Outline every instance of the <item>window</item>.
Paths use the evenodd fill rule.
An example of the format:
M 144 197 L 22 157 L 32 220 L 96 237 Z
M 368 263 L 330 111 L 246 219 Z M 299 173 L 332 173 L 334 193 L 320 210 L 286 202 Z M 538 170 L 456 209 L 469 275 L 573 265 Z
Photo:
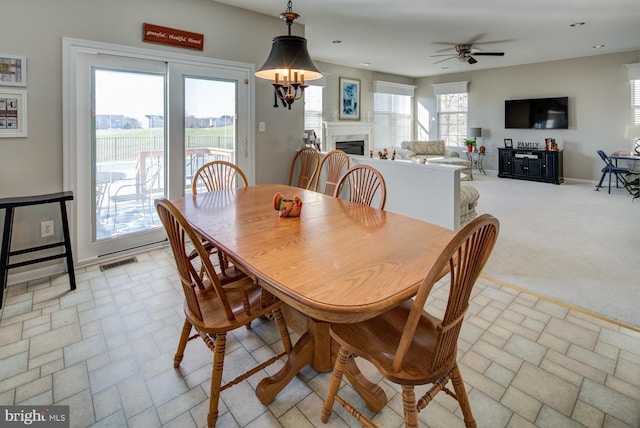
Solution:
M 640 63 L 636 63 L 634 64 L 624 64 L 628 72 L 628 79 L 630 82 L 630 87 L 631 91 L 630 95 L 631 107 L 632 119 L 631 117 L 632 124 L 636 125 L 640 125 Z
M 374 81 L 374 118 L 373 145 L 372 149 L 378 150 L 387 147 L 399 146 L 402 141 L 411 140 L 412 136 L 413 108 L 412 110 L 413 95 L 415 88 L 414 86 L 386 82 Z
M 467 136 L 468 93 L 458 93 L 456 94 L 445 94 L 437 96 L 438 110 L 438 127 L 440 139 L 444 139 L 447 146 L 462 146 L 464 140 Z
M 323 87 L 321 86 L 309 85 L 304 92 L 304 130 L 314 130 L 318 138 L 322 135 L 322 115 L 323 93 Z
M 439 138 L 444 140 L 447 146 L 464 146 L 463 141 L 467 138 L 468 120 L 468 81 L 439 84 L 433 84 L 434 92 L 437 98 L 437 114 L 438 132 Z
M 633 120 L 634 125 L 640 125 L 640 80 L 631 80 L 631 101 Z

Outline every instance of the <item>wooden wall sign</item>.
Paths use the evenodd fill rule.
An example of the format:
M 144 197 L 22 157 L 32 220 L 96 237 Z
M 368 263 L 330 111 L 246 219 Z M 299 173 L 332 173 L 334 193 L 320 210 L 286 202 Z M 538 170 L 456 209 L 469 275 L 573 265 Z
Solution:
M 195 33 L 146 23 L 143 23 L 143 41 L 163 44 L 198 50 L 202 51 L 204 42 L 204 34 Z

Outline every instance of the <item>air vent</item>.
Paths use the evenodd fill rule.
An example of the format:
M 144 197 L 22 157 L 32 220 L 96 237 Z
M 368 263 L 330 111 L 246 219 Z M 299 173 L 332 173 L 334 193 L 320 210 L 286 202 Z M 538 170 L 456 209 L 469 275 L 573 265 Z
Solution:
M 110 263 L 105 263 L 107 264 L 100 265 L 100 270 L 103 271 L 125 265 L 133 263 L 137 263 L 139 261 L 134 257 L 130 257 L 132 258 L 129 258 Z

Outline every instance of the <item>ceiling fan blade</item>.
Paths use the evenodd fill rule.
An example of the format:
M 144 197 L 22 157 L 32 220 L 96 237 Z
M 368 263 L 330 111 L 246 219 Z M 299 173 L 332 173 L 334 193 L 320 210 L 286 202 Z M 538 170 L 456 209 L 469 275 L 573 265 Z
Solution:
M 448 58 L 446 58 L 439 61 L 432 63 L 434 64 L 438 64 L 448 60 L 456 58 L 456 56 L 451 56 Z
M 441 57 L 446 56 L 453 57 L 456 55 L 450 54 L 439 54 L 435 55 L 430 55 L 430 57 Z
M 473 55 L 478 56 L 503 56 L 505 55 L 504 52 L 474 52 Z
M 469 56 L 467 62 L 471 65 L 477 63 L 478 61 L 471 56 Z

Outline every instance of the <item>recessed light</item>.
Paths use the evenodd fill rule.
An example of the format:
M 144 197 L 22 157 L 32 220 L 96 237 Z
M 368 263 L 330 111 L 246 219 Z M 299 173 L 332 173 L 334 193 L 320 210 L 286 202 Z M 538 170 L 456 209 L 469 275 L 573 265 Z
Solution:
M 585 25 L 585 22 L 576 22 L 569 25 L 572 27 L 580 27 Z
M 368 67 L 372 64 L 368 62 L 364 62 L 360 64 L 365 67 Z
M 594 45 L 593 48 L 595 49 L 599 49 L 605 47 L 605 45 L 603 44 L 597 44 L 599 45 Z
M 332 43 L 335 44 L 339 44 L 343 42 L 340 40 L 333 40 Z

